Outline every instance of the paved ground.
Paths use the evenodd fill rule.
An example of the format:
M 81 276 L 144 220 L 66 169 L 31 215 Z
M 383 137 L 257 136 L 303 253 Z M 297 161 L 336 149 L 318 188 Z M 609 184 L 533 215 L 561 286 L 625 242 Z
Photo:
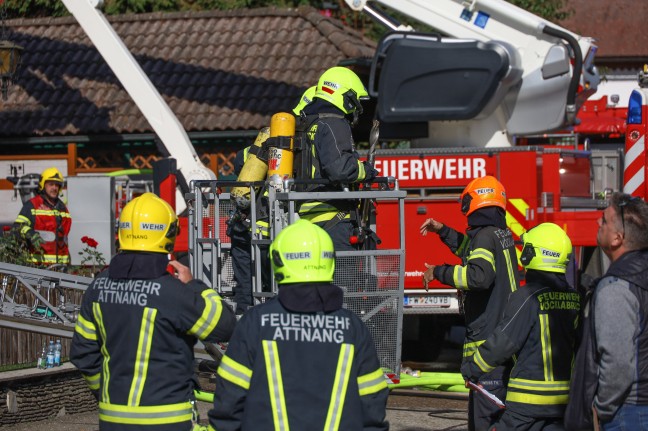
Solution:
M 426 431 L 430 430 L 451 431 L 467 431 L 467 394 L 447 394 L 413 390 L 399 390 L 394 392 L 389 396 L 387 415 L 391 431 Z M 97 412 L 76 415 L 67 415 L 45 421 L 26 423 L 10 426 L 0 427 L 0 431 L 31 431 L 36 430 L 59 431 L 99 431 Z M 402 366 L 423 371 L 446 371 L 457 372 L 461 354 L 460 350 L 454 346 L 444 348 L 441 355 L 436 362 L 426 363 L 405 362 Z M 208 378 L 209 373 L 198 373 L 202 388 L 206 391 L 213 391 L 213 387 Z M 210 404 L 200 402 L 199 408 L 203 423 L 206 423 L 207 415 Z
M 399 395 L 393 394 L 389 398 L 387 417 L 390 423 L 390 431 L 417 431 L 438 430 L 467 431 L 467 401 L 463 399 L 449 399 Z M 27 423 L 6 427 L 0 427 L 4 431 L 31 431 L 36 430 L 59 431 L 99 431 L 97 413 L 93 412 L 81 414 L 64 416 L 46 421 Z M 206 403 L 198 403 L 202 418 L 206 419 L 210 405 Z

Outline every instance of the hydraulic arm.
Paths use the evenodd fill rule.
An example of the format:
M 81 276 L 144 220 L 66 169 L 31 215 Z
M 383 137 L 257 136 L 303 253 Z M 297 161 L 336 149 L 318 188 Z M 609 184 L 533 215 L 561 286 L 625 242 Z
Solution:
M 177 118 L 108 21 L 98 8 L 102 6 L 103 0 L 62 0 L 66 7 L 78 22 L 152 127 L 171 157 L 177 160 L 177 168 L 187 185 L 193 180 L 216 180 L 216 175 L 201 162 L 186 132 Z

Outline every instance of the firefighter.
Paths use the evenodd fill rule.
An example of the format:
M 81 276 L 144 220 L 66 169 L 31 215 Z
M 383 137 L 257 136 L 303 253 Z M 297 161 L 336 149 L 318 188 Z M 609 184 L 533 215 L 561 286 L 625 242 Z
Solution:
M 228 222 L 227 234 L 231 241 L 231 254 L 235 285 L 233 289 L 237 315 L 241 315 L 250 307 L 254 305 L 252 293 L 252 272 L 251 227 L 247 208 L 238 208 Z M 233 162 L 234 172 L 237 176 L 237 181 L 258 181 L 264 179 L 267 169 L 267 159 L 264 163 L 262 156 L 258 161 L 254 160 L 255 164 L 254 168 L 247 171 L 252 173 L 252 177 L 240 176 L 241 172 L 248 161 L 251 152 L 259 157 L 263 150 L 262 143 L 258 146 L 252 145 L 238 151 Z M 268 215 L 261 212 L 267 211 L 267 193 L 262 193 L 258 207 L 266 206 L 257 212 L 257 225 L 258 233 L 265 239 L 269 239 L 269 232 Z M 271 291 L 270 270 L 270 265 L 267 255 L 268 246 L 260 245 L 261 250 L 262 286 L 263 291 Z M 303 93 L 299 102 L 292 111 L 295 116 L 299 117 L 303 109 L 307 104 L 311 103 L 316 87 L 312 86 Z
M 209 412 L 209 429 L 218 431 L 287 429 L 300 430 L 326 429 L 331 430 L 387 430 L 389 425 L 385 420 L 388 391 L 371 335 L 362 321 L 353 313 L 342 307 L 343 291 L 332 283 L 335 266 L 335 254 L 331 238 L 323 229 L 301 218 L 280 232 L 270 247 L 271 263 L 279 288 L 277 297 L 251 309 L 241 318 L 217 372 L 213 407 Z
M 515 364 L 511 371 L 506 397 L 506 410 L 491 429 L 499 431 L 512 430 L 562 430 L 562 420 L 569 396 L 569 388 L 572 363 L 574 356 L 580 306 L 580 294 L 570 287 L 565 276 L 572 249 L 571 241 L 565 232 L 554 223 L 542 223 L 522 235 L 523 249 L 520 261 L 526 270 L 526 285 L 511 294 L 505 309 L 503 318 L 492 333 L 462 365 L 461 372 L 465 379 L 476 382 L 485 374 L 515 357 Z
M 63 175 L 56 167 L 44 169 L 40 177 L 37 195 L 24 204 L 12 227 L 28 244 L 32 263 L 48 265 L 58 264 L 65 265 L 70 265 L 70 258 L 68 246 L 68 235 L 71 227 L 72 221 L 69 211 L 59 196 L 64 183 Z
M 460 199 L 461 211 L 467 217 L 468 227 L 465 235 L 431 218 L 427 219 L 420 228 L 421 235 L 425 235 L 429 232 L 435 232 L 451 251 L 462 259 L 461 265 L 427 265 L 423 277 L 423 285 L 427 289 L 428 283 L 435 279 L 459 290 L 466 329 L 463 350 L 463 362 L 468 361 L 478 348 L 491 334 L 501 318 L 508 296 L 519 287 L 515 247 L 511 232 L 507 229 L 505 217 L 506 199 L 505 189 L 497 179 L 491 176 L 484 176 L 471 181 L 462 193 Z M 471 392 L 469 398 L 469 430 L 487 430 L 502 412 L 485 397 Z M 480 384 L 503 400 L 506 393 L 506 363 L 481 376 Z
M 319 79 L 312 102 L 303 108 L 303 113 L 308 123 L 305 134 L 312 151 L 311 168 L 301 175 L 309 179 L 326 179 L 332 184 L 311 186 L 306 190 L 313 192 L 336 191 L 342 190 L 342 186 L 373 180 L 378 173 L 369 163 L 360 161 L 353 139 L 351 129 L 357 122 L 362 110 L 361 101 L 368 99 L 368 94 L 359 77 L 350 69 L 343 67 L 332 67 L 323 73 Z M 358 226 L 357 213 L 357 200 L 335 200 L 331 201 L 307 201 L 300 204 L 299 216 L 324 228 L 332 238 L 336 251 L 355 250 L 355 246 L 351 244 L 350 238 L 354 237 Z
M 73 364 L 78 368 L 99 401 L 99 422 L 101 431 L 133 431 L 138 430 L 175 431 L 190 430 L 196 420 L 194 407 L 193 348 L 198 339 L 211 342 L 225 342 L 233 331 L 236 320 L 233 311 L 221 299 L 217 292 L 198 280 L 193 280 L 188 268 L 176 261 L 169 261 L 168 255 L 173 249 L 178 229 L 178 220 L 171 206 L 152 193 L 146 193 L 130 201 L 120 214 L 118 236 L 120 251 L 111 261 L 108 269 L 99 274 L 84 294 L 72 342 L 70 357 Z M 166 271 L 169 264 L 174 268 L 175 276 Z
M 230 238 L 231 246 L 230 255 L 231 253 L 233 275 L 235 284 L 233 288 L 233 299 L 236 304 L 236 314 L 241 315 L 250 307 L 254 305 L 252 293 L 253 289 L 252 282 L 252 261 L 250 220 L 245 212 L 239 210 L 234 212 L 233 216 L 228 222 L 227 234 Z M 234 162 L 234 172 L 238 177 L 243 166 L 248 158 L 251 147 L 251 145 L 237 152 Z M 263 248 L 262 251 L 262 267 L 269 269 L 261 273 L 263 290 L 270 290 L 269 262 L 267 262 L 267 256 L 263 256 Z M 267 225 L 267 221 L 258 220 L 256 224 Z M 261 231 L 263 236 L 267 236 L 267 229 Z

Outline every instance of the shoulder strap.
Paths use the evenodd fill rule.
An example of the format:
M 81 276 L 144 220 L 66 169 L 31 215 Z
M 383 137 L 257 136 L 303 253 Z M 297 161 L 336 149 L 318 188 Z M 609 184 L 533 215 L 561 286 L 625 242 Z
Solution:
M 312 143 L 307 134 L 314 123 L 319 120 L 319 118 L 326 114 L 313 114 L 315 115 L 302 116 L 298 118 L 298 122 L 296 126 L 295 136 L 293 150 L 294 151 L 293 172 L 295 179 L 310 179 L 311 175 L 310 176 L 313 159 L 312 156 Z

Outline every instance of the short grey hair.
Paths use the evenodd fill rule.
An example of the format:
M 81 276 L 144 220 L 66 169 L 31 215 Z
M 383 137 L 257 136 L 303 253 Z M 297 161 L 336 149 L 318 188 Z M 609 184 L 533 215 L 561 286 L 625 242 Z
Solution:
M 627 248 L 631 250 L 636 250 L 648 248 L 648 203 L 641 198 L 618 192 L 612 195 L 609 202 L 616 212 L 618 220 L 617 229 L 624 232 L 624 241 Z

